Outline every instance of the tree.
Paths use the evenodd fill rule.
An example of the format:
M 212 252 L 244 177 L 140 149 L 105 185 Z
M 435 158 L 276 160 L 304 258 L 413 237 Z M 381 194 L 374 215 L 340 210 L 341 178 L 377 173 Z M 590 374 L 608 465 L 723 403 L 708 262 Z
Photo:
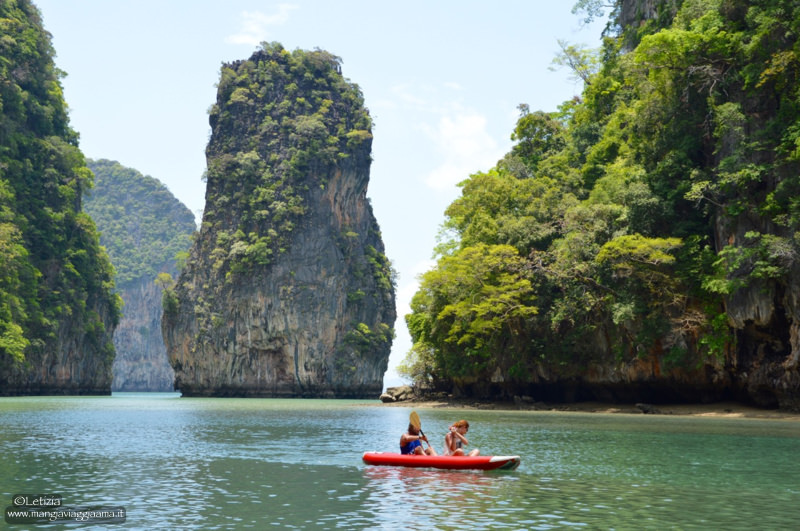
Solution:
M 526 320 L 535 315 L 539 310 L 534 304 L 534 292 L 531 281 L 526 277 L 523 267 L 524 261 L 513 247 L 506 245 L 493 245 L 477 244 L 440 259 L 436 268 L 422 276 L 419 290 L 412 299 L 411 306 L 413 313 L 407 317 L 407 323 L 417 352 L 431 351 L 442 372 L 450 377 L 469 379 L 485 376 L 492 364 L 492 359 L 507 349 L 519 348 L 519 343 L 523 343 L 526 330 Z
M 53 65 L 54 50 L 37 9 L 29 0 L 0 2 L 0 132 L 0 264 L 0 373 L 20 380 L 2 382 L 19 389 L 33 384 L 45 389 L 53 382 L 36 382 L 37 377 L 26 372 L 42 356 L 69 357 L 77 345 L 83 346 L 80 355 L 92 360 L 84 374 L 86 381 L 74 383 L 96 389 L 110 374 L 110 362 L 114 354 L 110 339 L 119 317 L 121 300 L 113 294 L 113 269 L 105 252 L 100 246 L 95 225 L 80 209 L 83 194 L 92 186 L 92 175 L 78 146 L 78 135 L 70 126 L 59 77 L 64 74 Z M 48 369 L 35 373 L 40 374 L 59 371 Z
M 467 250 L 512 244 L 531 287 L 527 295 L 539 312 L 525 316 L 524 343 L 515 343 L 515 358 L 499 347 L 483 366 L 546 363 L 554 381 L 581 377 L 586 368 L 641 356 L 651 357 L 656 373 L 662 360 L 680 365 L 681 370 L 698 376 L 705 363 L 715 371 L 733 355 L 745 360 L 750 352 L 772 352 L 777 360 L 792 343 L 785 326 L 761 323 L 773 303 L 777 315 L 796 315 L 797 307 L 785 294 L 796 293 L 800 246 L 800 125 L 800 18 L 793 16 L 797 3 L 789 0 L 739 2 L 696 0 L 649 2 L 581 0 L 573 7 L 590 21 L 611 8 L 611 23 L 627 25 L 604 42 L 601 55 L 558 41 L 562 51 L 553 64 L 568 67 L 585 83 L 582 95 L 564 104 L 558 113 L 531 113 L 525 104 L 512 137 L 517 142 L 496 168 L 470 176 L 461 184 L 462 194 L 446 209 L 447 244 L 439 248 L 443 257 L 424 279 L 407 322 L 417 327 L 415 351 L 434 368 L 423 373 L 446 379 L 459 355 L 468 359 L 475 354 L 471 325 L 480 321 L 461 292 L 438 287 L 444 280 L 460 288 L 466 284 L 454 275 L 455 265 L 469 263 Z M 771 365 L 778 375 L 794 361 Z M 753 300 L 759 300 L 758 313 L 753 315 Z
M 512 154 L 518 156 L 534 171 L 542 159 L 557 152 L 565 147 L 565 140 L 563 136 L 563 126 L 552 114 L 539 111 L 531 113 L 527 105 L 523 104 L 519 106 L 521 115 L 511 136 L 512 140 L 518 143 L 512 147 Z
M 603 17 L 605 13 L 604 9 L 615 9 L 619 3 L 618 1 L 612 2 L 608 0 L 580 0 L 575 3 L 571 11 L 574 14 L 583 14 L 584 17 L 583 22 L 586 24 L 590 24 L 594 19 Z
M 597 73 L 599 66 L 599 60 L 597 52 L 586 48 L 570 44 L 566 41 L 559 39 L 557 41 L 561 52 L 552 60 L 552 64 L 562 67 L 566 66 L 573 72 L 573 79 L 583 81 L 585 85 L 589 85 L 593 76 Z
M 116 283 L 121 289 L 144 279 L 151 279 L 161 272 L 177 273 L 175 265 L 178 254 L 187 252 L 191 244 L 191 238 L 196 229 L 195 219 L 191 211 L 172 195 L 166 186 L 153 177 L 143 175 L 134 169 L 127 168 L 115 161 L 102 159 L 88 161 L 88 165 L 95 175 L 95 185 L 85 199 L 83 207 L 101 230 L 100 242 L 107 250 L 116 271 Z

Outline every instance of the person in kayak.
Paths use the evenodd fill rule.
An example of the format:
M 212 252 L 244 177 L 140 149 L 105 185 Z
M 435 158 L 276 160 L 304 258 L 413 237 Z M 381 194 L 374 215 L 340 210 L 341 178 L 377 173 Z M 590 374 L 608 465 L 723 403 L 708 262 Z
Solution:
M 406 432 L 400 437 L 400 448 L 401 454 L 430 455 L 434 456 L 438 454 L 430 444 L 426 436 L 421 432 L 421 428 L 416 427 L 410 423 Z M 420 441 L 423 440 L 428 444 L 428 448 L 424 449 Z
M 469 445 L 466 435 L 469 428 L 469 423 L 465 420 L 459 420 L 451 426 L 445 437 L 445 451 L 444 455 L 462 456 L 466 455 L 471 456 L 476 456 L 480 453 L 478 449 L 474 449 L 466 454 L 463 447 Z

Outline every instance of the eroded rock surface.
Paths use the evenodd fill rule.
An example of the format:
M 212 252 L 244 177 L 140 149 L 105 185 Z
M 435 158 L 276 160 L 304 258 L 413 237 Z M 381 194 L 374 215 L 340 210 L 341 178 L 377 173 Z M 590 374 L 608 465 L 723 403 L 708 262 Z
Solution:
M 201 230 L 175 288 L 168 294 L 163 323 L 164 338 L 176 378 L 176 387 L 185 395 L 295 397 L 374 397 L 380 393 L 389 355 L 396 316 L 392 272 L 366 192 L 369 179 L 372 125 L 358 88 L 342 77 L 338 58 L 324 52 L 287 51 L 273 43 L 246 60 L 223 66 L 216 105 L 211 110 L 212 135 L 207 150 L 208 162 L 206 204 Z

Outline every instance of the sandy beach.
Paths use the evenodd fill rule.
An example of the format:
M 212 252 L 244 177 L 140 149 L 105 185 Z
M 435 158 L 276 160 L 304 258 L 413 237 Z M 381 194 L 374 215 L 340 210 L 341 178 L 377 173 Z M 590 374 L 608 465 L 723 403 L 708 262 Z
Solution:
M 566 404 L 523 403 L 505 402 L 484 402 L 464 400 L 408 400 L 381 404 L 386 407 L 442 408 L 473 410 L 509 410 L 567 412 L 586 413 L 671 415 L 701 417 L 766 419 L 795 421 L 800 422 L 800 413 L 773 409 L 763 409 L 732 402 L 726 402 L 706 404 L 610 404 L 595 402 L 582 402 Z

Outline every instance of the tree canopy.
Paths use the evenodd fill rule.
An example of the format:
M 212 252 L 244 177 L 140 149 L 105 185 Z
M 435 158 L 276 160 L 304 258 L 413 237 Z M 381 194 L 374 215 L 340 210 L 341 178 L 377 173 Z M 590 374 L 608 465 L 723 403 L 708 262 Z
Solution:
M 48 33 L 43 29 L 39 12 L 28 0 L 9 0 L 0 3 L 0 369 L 21 362 L 31 353 L 57 350 L 61 343 L 92 343 L 103 359 L 114 357 L 107 323 L 115 327 L 119 314 L 119 299 L 111 293 L 113 286 L 113 271 L 107 256 L 98 243 L 98 236 L 93 220 L 80 209 L 83 195 L 92 185 L 92 175 L 78 146 L 78 134 L 70 128 L 58 72 L 53 63 L 54 53 Z
M 592 18 L 611 8 L 610 26 L 619 31 L 605 37 L 603 49 L 591 53 L 560 41 L 562 53 L 554 63 L 571 68 L 585 82 L 582 97 L 567 101 L 555 112 L 531 111 L 525 103 L 511 137 L 516 143 L 495 168 L 472 175 L 461 183 L 461 196 L 447 208 L 436 267 L 422 276 L 407 319 L 414 345 L 400 371 L 416 381 L 446 389 L 466 378 L 487 380 L 489 372 L 500 371 L 506 380 L 533 381 L 543 365 L 567 377 L 612 354 L 618 359 L 655 358 L 692 369 L 735 348 L 736 335 L 725 313 L 731 296 L 751 285 L 789 289 L 798 256 L 800 125 L 800 30 L 796 2 L 758 1 L 683 0 L 635 13 L 634 2 L 578 2 L 574 10 Z
M 158 180 L 110 160 L 91 160 L 88 164 L 95 177 L 95 184 L 86 197 L 84 209 L 94 220 L 100 232 L 100 242 L 107 250 L 116 271 L 116 283 L 121 288 L 133 281 L 141 279 L 155 279 L 158 273 L 165 272 L 176 275 L 176 262 L 186 258 L 196 226 L 193 214 Z
M 250 59 L 222 65 L 217 100 L 209 112 L 213 133 L 207 151 L 209 161 L 206 177 L 210 193 L 202 224 L 217 229 L 217 240 L 211 254 L 216 258 L 214 269 L 229 276 L 256 267 L 268 266 L 278 254 L 285 252 L 294 227 L 301 222 L 307 207 L 304 198 L 310 186 L 325 188 L 326 182 L 307 183 L 308 175 L 325 175 L 323 170 L 341 162 L 355 151 L 367 156 L 371 145 L 371 119 L 365 107 L 359 87 L 341 76 L 341 59 L 326 51 L 286 50 L 280 43 L 264 43 Z

